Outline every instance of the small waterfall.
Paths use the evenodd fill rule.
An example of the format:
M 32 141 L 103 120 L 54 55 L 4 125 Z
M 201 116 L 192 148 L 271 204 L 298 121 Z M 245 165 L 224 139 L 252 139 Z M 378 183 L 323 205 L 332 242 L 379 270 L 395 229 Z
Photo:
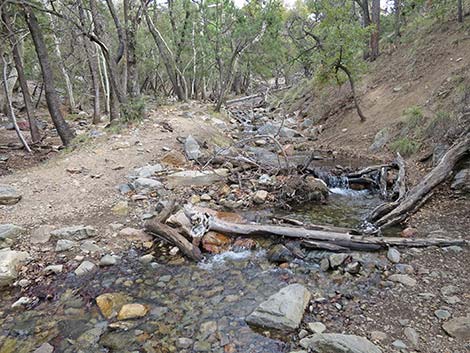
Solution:
M 349 182 L 347 177 L 343 176 L 336 176 L 331 174 L 331 173 L 321 170 L 317 171 L 316 170 L 317 177 L 325 182 L 330 189 L 334 188 L 343 189 L 349 189 Z

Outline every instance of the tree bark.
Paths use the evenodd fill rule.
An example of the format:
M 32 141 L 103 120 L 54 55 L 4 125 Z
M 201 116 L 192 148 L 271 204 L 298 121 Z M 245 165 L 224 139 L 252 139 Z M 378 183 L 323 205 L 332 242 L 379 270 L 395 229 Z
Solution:
M 54 77 L 43 36 L 36 17 L 30 7 L 26 6 L 24 8 L 24 16 L 31 34 L 35 48 L 41 68 L 47 104 L 51 118 L 64 145 L 68 146 L 74 137 L 74 134 L 65 120 L 60 109 L 60 101 L 55 88 L 54 81 Z
M 366 118 L 362 111 L 360 107 L 355 88 L 355 83 L 351 73 L 347 67 L 345 67 L 341 62 L 337 64 L 337 68 L 341 70 L 347 75 L 350 85 L 353 96 L 353 98 L 356 109 L 361 121 L 362 122 L 366 121 Z
M 379 48 L 380 30 L 381 32 L 380 23 L 380 0 L 372 0 L 372 22 L 375 27 L 372 33 L 371 32 L 370 45 L 371 51 L 370 60 L 373 61 L 379 56 Z
M 458 22 L 462 23 L 463 21 L 463 7 L 462 0 L 457 0 L 458 20 Z
M 394 26 L 395 26 L 394 30 L 395 34 L 395 38 L 398 39 L 400 36 L 401 38 L 401 0 L 394 0 L 395 19 L 395 23 Z
M 422 179 L 422 181 L 409 191 L 407 195 L 403 198 L 401 202 L 397 202 L 389 206 L 386 213 L 382 212 L 374 214 L 370 219 L 377 227 L 385 227 L 400 223 L 405 220 L 408 216 L 414 212 L 428 199 L 431 194 L 432 190 L 446 179 L 452 171 L 455 166 L 470 150 L 470 133 L 467 133 L 455 142 L 442 158 L 436 167 Z

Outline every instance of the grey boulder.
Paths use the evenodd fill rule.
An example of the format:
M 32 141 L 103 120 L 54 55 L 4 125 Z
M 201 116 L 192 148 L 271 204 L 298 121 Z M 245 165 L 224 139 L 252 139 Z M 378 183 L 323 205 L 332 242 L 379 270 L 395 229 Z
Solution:
M 8 286 L 14 281 L 15 281 L 18 275 L 17 270 L 20 265 L 29 259 L 29 255 L 27 252 L 10 250 L 9 248 L 5 248 L 0 250 L 0 287 Z
M 16 189 L 8 185 L 2 184 L 0 184 L 0 205 L 11 205 L 15 204 L 20 200 L 22 196 L 18 193 Z
M 96 230 L 90 226 L 86 226 L 80 225 L 78 226 L 72 226 L 56 230 L 51 232 L 52 236 L 57 239 L 78 240 L 82 240 L 93 236 L 96 234 Z
M 0 224 L 0 245 L 5 242 L 8 246 L 9 245 L 13 242 L 15 238 L 22 234 L 24 232 L 24 228 L 17 226 L 13 224 Z
M 306 307 L 308 305 L 311 295 L 309 291 L 303 286 L 299 284 L 292 284 L 283 288 L 263 302 L 245 319 L 248 324 L 265 328 L 286 331 L 291 331 L 299 327 L 301 321 Z
M 316 334 L 310 337 L 305 338 L 300 341 L 300 344 L 303 348 L 311 350 L 317 353 L 381 353 L 382 351 L 375 345 L 366 338 L 354 335 L 347 335 L 341 334 L 330 333 L 326 334 Z

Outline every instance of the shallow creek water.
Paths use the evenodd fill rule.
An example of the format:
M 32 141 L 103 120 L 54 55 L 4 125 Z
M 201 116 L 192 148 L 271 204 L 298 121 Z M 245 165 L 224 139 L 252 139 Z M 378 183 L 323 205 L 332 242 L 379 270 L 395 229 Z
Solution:
M 43 342 L 50 342 L 58 352 L 225 352 L 248 352 L 289 352 L 295 345 L 294 336 L 286 335 L 279 337 L 252 329 L 245 323 L 244 318 L 261 302 L 287 284 L 298 283 L 306 285 L 316 298 L 327 297 L 329 293 L 347 293 L 355 297 L 365 296 L 380 281 L 380 276 L 363 276 L 337 281 L 331 278 L 331 274 L 320 271 L 318 261 L 323 252 L 310 252 L 305 260 L 296 260 L 285 270 L 267 261 L 265 249 L 274 241 L 259 239 L 261 249 L 250 251 L 228 252 L 217 255 L 207 255 L 204 261 L 197 264 L 172 257 L 164 253 L 157 253 L 156 262 L 148 265 L 139 264 L 139 253 L 132 249 L 123 255 L 119 265 L 101 269 L 96 273 L 79 280 L 71 273 L 58 276 L 52 288 L 42 290 L 51 295 L 30 311 L 16 312 L 8 307 L 20 295 L 14 292 L 2 298 L 3 316 L 0 334 L 0 353 L 31 352 Z M 328 205 L 311 205 L 288 215 L 307 222 L 350 226 L 357 225 L 367 211 L 380 201 L 366 191 L 357 191 L 334 189 Z M 105 321 L 93 299 L 106 292 L 124 293 L 132 297 L 132 302 L 148 305 L 150 312 L 144 318 L 117 323 L 113 320 Z M 377 259 L 372 254 L 358 254 L 366 271 L 373 273 Z M 194 343 L 187 348 L 177 347 L 177 340 L 182 337 L 191 338 Z

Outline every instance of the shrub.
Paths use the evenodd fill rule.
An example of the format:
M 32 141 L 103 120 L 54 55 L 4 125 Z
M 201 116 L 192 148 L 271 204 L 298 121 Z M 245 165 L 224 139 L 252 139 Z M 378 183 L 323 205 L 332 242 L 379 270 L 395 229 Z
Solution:
M 122 116 L 123 121 L 128 122 L 140 121 L 144 118 L 145 114 L 145 102 L 143 98 L 134 98 L 129 100 L 126 104 L 122 104 L 121 108 Z
M 406 157 L 411 155 L 417 152 L 420 146 L 420 143 L 414 141 L 407 137 L 403 137 L 394 141 L 390 146 L 390 147 L 394 152 L 398 152 L 402 155 Z

